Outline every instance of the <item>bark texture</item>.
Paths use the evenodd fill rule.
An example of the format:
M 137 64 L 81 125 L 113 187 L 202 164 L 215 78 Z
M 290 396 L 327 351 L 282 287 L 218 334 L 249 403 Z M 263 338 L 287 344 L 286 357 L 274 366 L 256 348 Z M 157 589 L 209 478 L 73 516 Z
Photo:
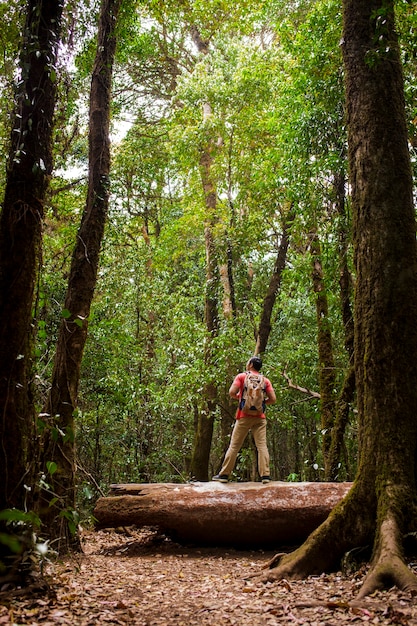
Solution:
M 401 588 L 417 587 L 416 582 L 404 564 L 399 565 L 402 553 L 401 536 L 415 524 L 416 488 L 415 484 L 417 388 L 417 263 L 415 215 L 412 198 L 412 181 L 405 116 L 403 79 L 399 52 L 394 27 L 394 2 L 345 0 L 345 15 L 344 54 L 348 108 L 349 154 L 354 222 L 354 243 L 357 280 L 355 303 L 355 364 L 360 420 L 359 439 L 362 469 L 372 481 L 376 502 L 376 525 L 373 566 L 364 589 L 365 594 L 384 584 L 396 584 Z
M 109 132 L 112 72 L 116 44 L 115 29 L 121 0 L 103 0 L 99 19 L 97 49 L 90 90 L 89 131 L 89 171 L 88 194 L 73 254 L 62 322 L 60 328 L 53 370 L 51 389 L 44 412 L 47 421 L 43 457 L 44 464 L 53 461 L 58 470 L 48 478 L 54 502 L 51 506 L 51 494 L 43 492 L 41 502 L 41 517 L 49 531 L 50 537 L 56 540 L 55 549 L 64 552 L 74 540 L 68 520 L 74 525 L 77 520 L 72 516 L 75 509 L 75 455 L 74 412 L 76 408 L 81 365 L 87 334 L 89 314 L 96 283 L 100 249 L 107 217 L 109 192 L 110 146 Z
M 298 550 L 282 559 L 266 578 L 300 577 L 336 567 L 344 552 L 358 545 L 373 545 L 371 568 L 359 594 L 364 597 L 379 588 L 395 585 L 401 589 L 417 593 L 417 581 L 403 559 L 402 536 L 415 528 L 416 512 L 417 368 L 417 259 L 415 214 L 412 199 L 412 182 L 404 107 L 403 82 L 399 52 L 394 27 L 394 6 L 392 0 L 344 0 L 344 17 L 343 50 L 346 79 L 350 178 L 354 224 L 354 245 L 357 280 L 355 298 L 355 361 L 359 430 L 359 469 L 351 491 L 335 508 L 327 519 Z
M 63 1 L 51 0 L 30 0 L 27 4 L 27 15 L 20 59 L 21 76 L 17 88 L 5 193 L 0 221 L 0 404 L 1 408 L 0 431 L 0 465 L 1 469 L 0 492 L 0 509 L 12 507 L 24 509 L 30 495 L 24 488 L 24 483 L 32 485 L 30 443 L 34 430 L 34 408 L 30 388 L 33 331 L 32 326 L 32 308 L 35 283 L 41 258 L 42 227 L 45 197 L 52 168 L 52 136 L 56 89 L 55 66 L 60 32 Z
M 189 543 L 219 545 L 235 547 L 275 547 L 299 543 L 327 517 L 332 508 L 349 491 L 350 483 L 287 483 L 273 482 L 268 485 L 257 483 L 236 483 L 222 484 L 212 483 L 111 485 L 111 496 L 97 500 L 94 512 L 98 527 L 114 527 L 126 525 L 156 526 L 178 541 Z

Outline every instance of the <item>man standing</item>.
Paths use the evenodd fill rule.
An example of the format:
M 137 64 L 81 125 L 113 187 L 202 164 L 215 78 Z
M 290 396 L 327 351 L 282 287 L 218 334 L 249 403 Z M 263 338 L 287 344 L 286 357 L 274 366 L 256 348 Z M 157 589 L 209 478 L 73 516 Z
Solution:
M 236 461 L 237 456 L 249 431 L 251 431 L 256 445 L 258 456 L 258 470 L 263 484 L 270 482 L 269 454 L 267 446 L 266 432 L 265 405 L 276 403 L 276 397 L 275 392 L 270 381 L 260 373 L 262 362 L 259 357 L 251 357 L 246 366 L 246 371 L 238 374 L 235 378 L 229 390 L 230 397 L 239 401 L 235 422 L 229 447 L 226 453 L 222 467 L 218 475 L 213 476 L 212 480 L 220 482 L 227 483 Z M 256 397 L 262 395 L 261 405 L 259 405 Z

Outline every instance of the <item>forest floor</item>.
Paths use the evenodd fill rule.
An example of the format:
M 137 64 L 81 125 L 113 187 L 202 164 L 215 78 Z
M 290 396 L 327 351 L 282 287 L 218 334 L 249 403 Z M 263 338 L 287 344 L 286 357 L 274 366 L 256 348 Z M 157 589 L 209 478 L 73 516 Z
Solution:
M 274 552 L 179 546 L 151 529 L 123 529 L 123 531 L 90 531 L 83 534 L 83 554 L 48 564 L 44 575 L 48 584 L 46 592 L 20 596 L 0 593 L 0 624 L 42 626 L 68 625 L 75 626 L 92 626 L 106 624 L 141 626 L 270 626 L 285 624 L 319 626 L 368 623 L 382 625 L 417 625 L 417 599 L 395 589 L 377 593 L 359 602 L 355 600 L 367 567 L 349 577 L 340 573 L 311 577 L 303 581 L 285 581 L 264 584 L 252 576 L 260 573 Z M 417 564 L 411 563 L 410 567 L 417 570 Z

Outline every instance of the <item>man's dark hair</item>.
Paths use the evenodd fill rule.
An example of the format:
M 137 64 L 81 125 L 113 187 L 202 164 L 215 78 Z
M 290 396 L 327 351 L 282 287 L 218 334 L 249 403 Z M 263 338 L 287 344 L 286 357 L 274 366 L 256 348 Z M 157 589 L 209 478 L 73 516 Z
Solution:
M 262 367 L 262 361 L 260 357 L 255 356 L 250 358 L 249 363 L 252 364 L 252 365 L 256 371 L 260 371 Z

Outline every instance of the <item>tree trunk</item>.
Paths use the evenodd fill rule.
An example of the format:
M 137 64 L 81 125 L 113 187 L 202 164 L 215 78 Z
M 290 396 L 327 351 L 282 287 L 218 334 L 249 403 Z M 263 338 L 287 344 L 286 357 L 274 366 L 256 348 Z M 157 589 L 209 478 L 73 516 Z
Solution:
M 357 279 L 355 303 L 355 359 L 359 429 L 359 469 L 352 489 L 326 520 L 299 549 L 287 556 L 267 575 L 267 579 L 303 576 L 337 567 L 344 552 L 358 545 L 373 544 L 371 567 L 359 595 L 364 596 L 379 588 L 395 585 L 402 590 L 417 592 L 417 580 L 403 560 L 402 538 L 405 533 L 415 530 L 416 510 L 417 370 L 417 257 L 415 216 L 412 198 L 412 181 L 404 107 L 403 81 L 399 51 L 394 26 L 393 0 L 344 0 L 343 54 L 346 73 L 346 91 L 349 139 L 349 161 L 354 221 L 354 245 Z
M 311 241 L 310 248 L 312 260 L 312 272 L 313 288 L 316 298 L 317 339 L 319 363 L 320 409 L 320 422 L 323 460 L 326 475 L 328 473 L 329 463 L 329 452 L 331 441 L 331 435 L 334 423 L 336 411 L 336 402 L 335 393 L 336 381 L 331 328 L 329 321 L 327 294 L 325 289 L 321 257 L 321 247 L 315 227 L 311 234 Z
M 56 540 L 54 548 L 63 553 L 72 545 L 77 545 L 75 505 L 75 473 L 74 414 L 76 407 L 82 357 L 87 336 L 88 320 L 96 283 L 100 250 L 108 208 L 110 157 L 109 131 L 112 71 L 116 44 L 115 29 L 121 0 L 103 0 L 99 19 L 97 49 L 91 84 L 89 120 L 89 178 L 87 199 L 73 254 L 67 291 L 54 362 L 51 389 L 44 412 L 47 419 L 43 456 L 44 471 L 51 490 L 42 493 L 40 514 L 50 538 Z M 51 460 L 54 464 L 54 472 L 47 472 Z
M 95 505 L 94 516 L 98 527 L 114 527 L 126 525 L 155 526 L 178 541 L 189 543 L 219 545 L 248 548 L 273 547 L 299 543 L 327 517 L 332 508 L 348 491 L 352 484 L 318 483 L 289 483 L 273 482 L 266 486 L 258 483 L 247 482 L 224 485 L 216 483 L 163 484 L 112 485 L 110 497 L 100 498 Z
M 345 432 L 349 419 L 349 415 L 352 409 L 352 402 L 356 388 L 355 379 L 355 370 L 353 364 L 349 364 L 336 404 L 336 415 L 331 433 L 331 439 L 325 469 L 325 481 L 333 481 L 340 480 L 340 468 Z M 349 474 L 349 468 L 345 467 L 346 473 Z
M 204 229 L 206 257 L 206 281 L 205 310 L 206 342 L 204 356 L 205 364 L 208 370 L 213 367 L 212 356 L 212 341 L 218 332 L 218 289 L 219 281 L 214 234 L 214 228 L 216 221 L 217 194 L 212 174 L 212 170 L 214 143 L 211 138 L 201 147 L 200 168 L 204 199 L 207 216 Z M 209 477 L 209 463 L 215 416 L 217 391 L 213 381 L 208 381 L 205 385 L 203 393 L 205 398 L 204 405 L 200 412 L 194 443 L 191 464 L 191 476 L 198 480 L 207 481 Z M 200 54 L 206 54 L 208 50 L 208 42 L 203 40 L 197 28 L 193 27 L 190 32 Z M 203 106 L 203 122 L 207 123 L 212 115 L 211 103 L 205 102 Z
M 267 292 L 264 298 L 254 354 L 261 355 L 265 352 L 270 333 L 272 328 L 271 321 L 273 309 L 279 290 L 286 261 L 289 242 L 289 233 L 294 217 L 294 211 L 293 206 L 291 206 L 286 217 L 284 217 L 283 222 L 282 236 L 275 263 L 273 272 L 269 284 Z
M 30 386 L 33 339 L 32 312 L 34 288 L 41 258 L 42 227 L 45 197 L 52 168 L 52 135 L 56 90 L 55 67 L 61 24 L 63 1 L 44 1 L 30 0 L 27 5 L 27 14 L 20 60 L 21 75 L 18 83 L 5 192 L 0 223 L 0 401 L 2 417 L 0 421 L 0 465 L 2 472 L 0 483 L 0 509 L 14 507 L 25 509 L 31 494 L 24 488 L 25 484 L 32 487 L 33 473 L 33 455 L 29 454 L 30 441 L 34 432 L 35 411 Z
M 53 120 L 56 96 L 55 66 L 60 35 L 63 1 L 44 1 L 30 0 L 27 4 L 26 19 L 19 63 L 20 73 L 17 87 L 4 198 L 0 220 L 0 464 L 1 471 L 0 488 L 0 510 L 16 508 L 22 511 L 32 511 L 35 476 L 35 409 L 31 386 L 33 350 L 33 324 L 32 313 L 34 290 L 42 258 L 41 252 L 45 197 L 52 168 L 52 142 Z M 26 550 L 33 545 L 32 529 L 19 524 L 17 531 L 21 551 L 17 554 L 13 553 L 4 540 L 0 542 L 0 561 L 8 575 L 15 574 L 20 585 L 26 584 L 31 571 L 31 561 Z M 9 535 L 16 529 L 2 521 L 0 525 L 0 534 Z
M 350 246 L 349 227 L 346 209 L 346 178 L 343 171 L 335 175 L 334 185 L 336 200 L 336 207 L 340 222 L 340 226 L 338 230 L 339 250 L 339 275 L 340 297 L 344 335 L 344 341 L 345 347 L 349 360 L 353 360 L 354 352 L 354 322 L 352 308 L 353 285 L 351 273 L 349 267 L 348 258 Z
M 230 281 L 231 275 L 229 269 L 229 264 L 228 262 L 219 266 L 219 271 L 220 281 L 222 288 L 223 298 L 222 307 L 223 311 L 223 315 L 226 320 L 232 320 L 234 316 L 235 310 L 233 303 L 233 291 L 232 282 Z
M 216 196 L 210 175 L 210 170 L 212 159 L 207 150 L 203 155 L 201 161 L 202 177 L 206 206 L 211 221 L 207 221 L 205 227 L 206 263 L 206 285 L 205 308 L 206 340 L 204 355 L 204 360 L 208 369 L 212 367 L 212 341 L 218 331 L 217 276 L 217 268 L 213 230 L 213 220 L 215 216 Z M 209 480 L 209 463 L 213 432 L 216 407 L 216 399 L 217 391 L 213 382 L 207 381 L 204 387 L 204 400 L 203 407 L 200 411 L 193 449 L 191 464 L 191 474 L 194 479 L 205 481 Z
M 338 479 L 340 475 L 341 457 L 346 427 L 349 421 L 349 417 L 356 390 L 354 360 L 354 323 L 351 303 L 353 290 L 352 285 L 352 279 L 348 263 L 348 251 L 349 247 L 348 228 L 346 221 L 345 193 L 346 183 L 344 172 L 335 175 L 334 187 L 335 191 L 337 212 L 340 219 L 340 225 L 338 233 L 339 241 L 339 266 L 340 276 L 339 280 L 342 317 L 344 332 L 344 343 L 348 358 L 348 366 L 336 404 L 336 414 L 332 431 L 327 466 L 325 470 L 325 480 L 329 481 Z M 349 473 L 348 468 L 345 473 Z

